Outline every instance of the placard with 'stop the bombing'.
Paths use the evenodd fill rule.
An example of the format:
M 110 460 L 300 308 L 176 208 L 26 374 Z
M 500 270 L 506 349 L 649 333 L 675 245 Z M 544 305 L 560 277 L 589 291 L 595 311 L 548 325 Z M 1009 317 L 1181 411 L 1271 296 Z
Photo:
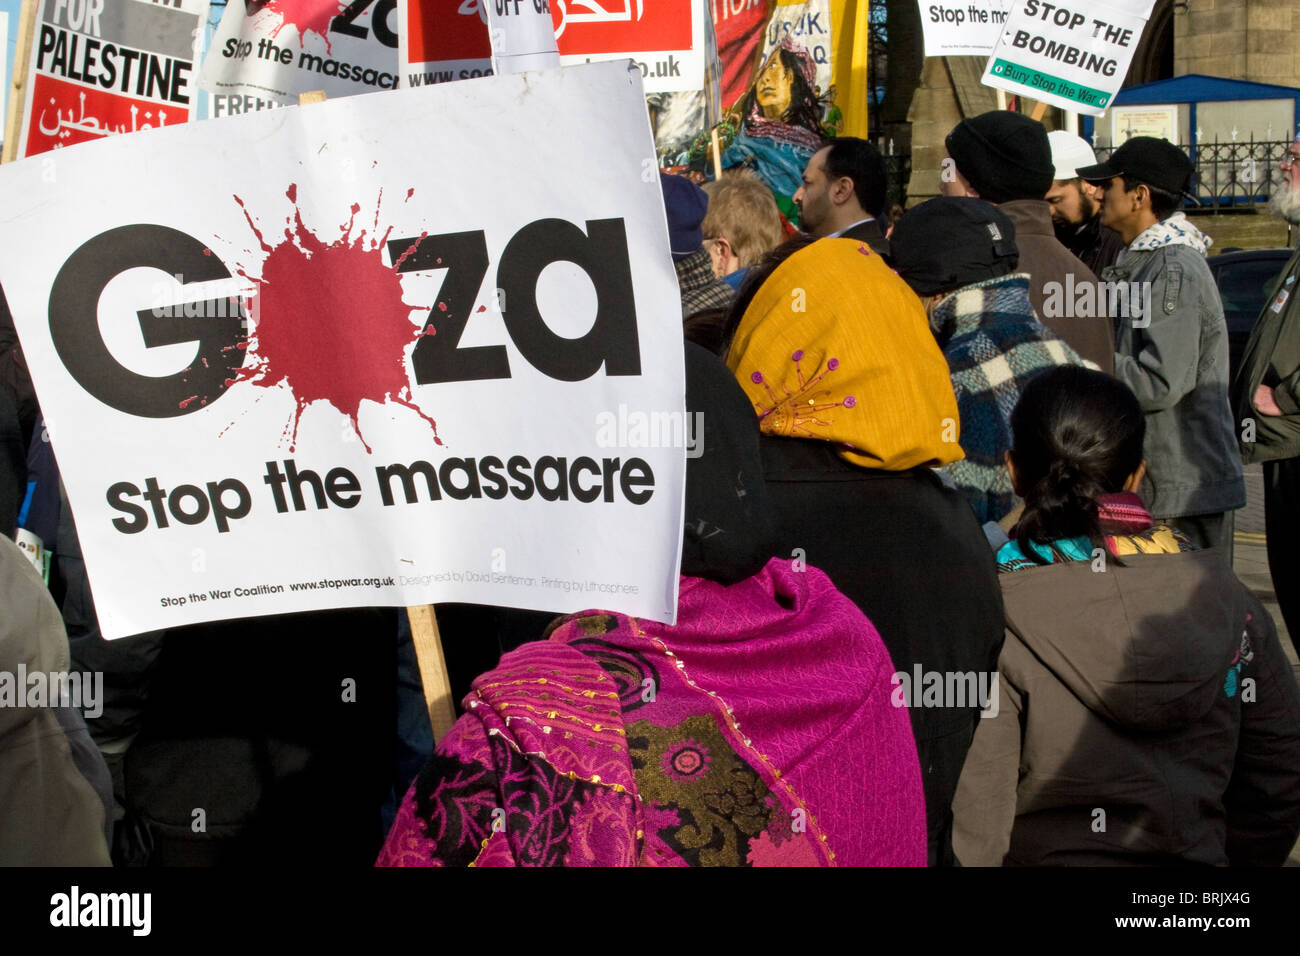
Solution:
M 685 420 L 680 305 L 639 71 L 609 63 L 348 98 L 113 138 L 60 153 L 53 179 L 43 158 L 0 166 L 0 191 L 9 227 L 0 238 L 0 277 L 28 360 L 74 513 L 102 630 L 109 638 L 194 622 L 318 608 L 466 601 L 564 612 L 603 607 L 664 621 L 675 617 L 686 455 L 684 434 L 646 425 Z M 534 158 L 563 154 L 563 170 Z
M 1072 111 L 1101 116 L 1121 87 L 1153 5 L 1152 0 L 1110 0 L 1084 3 L 1078 0 L 1055 3 L 1044 0 L 1017 0 L 985 68 L 981 83 Z

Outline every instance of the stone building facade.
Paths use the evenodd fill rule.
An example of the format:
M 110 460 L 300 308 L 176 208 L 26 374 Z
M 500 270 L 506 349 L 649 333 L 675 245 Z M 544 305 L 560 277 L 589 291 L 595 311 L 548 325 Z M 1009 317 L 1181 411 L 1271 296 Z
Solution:
M 1300 0 L 1189 0 L 1173 12 L 1175 75 L 1198 73 L 1294 87 L 1300 80 Z

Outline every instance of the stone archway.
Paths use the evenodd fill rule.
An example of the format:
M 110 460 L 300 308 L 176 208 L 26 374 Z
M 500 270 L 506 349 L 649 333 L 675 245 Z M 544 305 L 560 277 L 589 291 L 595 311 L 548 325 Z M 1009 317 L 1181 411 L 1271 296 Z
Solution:
M 1142 39 L 1139 43 L 1124 83 L 1125 88 L 1140 85 L 1174 76 L 1174 0 L 1158 0 L 1150 17 Z

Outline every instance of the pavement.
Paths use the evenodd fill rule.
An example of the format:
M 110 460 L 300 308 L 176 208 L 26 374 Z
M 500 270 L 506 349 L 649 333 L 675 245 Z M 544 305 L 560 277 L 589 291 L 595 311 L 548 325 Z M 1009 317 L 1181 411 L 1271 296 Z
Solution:
M 1245 467 L 1247 505 L 1236 512 L 1233 563 L 1236 574 L 1252 590 L 1272 616 L 1276 624 L 1280 641 L 1296 676 L 1300 682 L 1300 661 L 1280 613 L 1267 562 L 1262 465 L 1254 464 Z M 1288 859 L 1287 866 L 1300 866 L 1300 841 Z

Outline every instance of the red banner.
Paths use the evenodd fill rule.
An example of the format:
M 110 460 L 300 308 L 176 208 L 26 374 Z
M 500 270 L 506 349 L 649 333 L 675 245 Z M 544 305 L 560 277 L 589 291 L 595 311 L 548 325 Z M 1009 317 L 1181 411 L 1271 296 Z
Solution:
M 418 16 L 411 16 L 409 40 L 409 61 L 418 63 L 491 58 L 488 27 L 480 14 L 478 0 L 418 0 Z
M 565 56 L 580 56 L 614 53 L 646 53 L 660 51 L 686 50 L 692 48 L 692 0 L 551 0 L 551 14 L 555 25 L 560 53 Z
M 115 134 L 184 123 L 189 115 L 186 107 L 133 98 L 36 73 L 34 79 L 31 110 L 28 116 L 27 155 L 32 155 L 60 146 L 67 146 Z

